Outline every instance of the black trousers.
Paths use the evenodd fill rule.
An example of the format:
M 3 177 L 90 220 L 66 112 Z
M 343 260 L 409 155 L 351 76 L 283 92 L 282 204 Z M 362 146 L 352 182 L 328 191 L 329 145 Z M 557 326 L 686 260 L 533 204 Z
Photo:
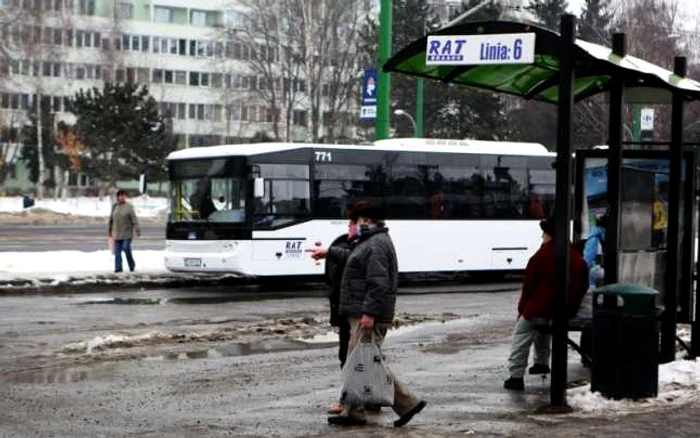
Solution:
M 339 348 L 338 357 L 340 361 L 341 365 L 341 370 L 344 365 L 347 357 L 351 331 L 349 321 L 345 318 L 340 318 L 341 320 L 338 325 L 339 329 Z

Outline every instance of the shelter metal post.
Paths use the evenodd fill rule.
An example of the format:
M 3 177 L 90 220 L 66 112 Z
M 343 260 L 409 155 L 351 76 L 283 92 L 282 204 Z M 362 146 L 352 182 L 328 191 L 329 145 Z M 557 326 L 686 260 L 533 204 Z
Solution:
M 605 276 L 605 284 L 618 283 L 619 271 L 620 227 L 622 167 L 623 151 L 624 91 L 624 81 L 620 75 L 615 75 L 611 78 L 610 99 L 609 134 L 609 143 L 607 169 L 607 191 L 609 216 L 606 233 L 604 266 Z M 626 56 L 626 34 L 617 32 L 613 37 L 613 42 L 612 46 L 613 54 L 622 58 Z
M 560 26 L 561 42 L 558 53 L 561 67 L 559 80 L 558 111 L 555 211 L 556 220 L 555 241 L 557 282 L 556 311 L 553 328 L 552 353 L 552 367 L 550 397 L 551 406 L 566 407 L 568 322 L 567 317 L 567 299 L 569 279 L 569 231 L 571 216 L 572 163 L 571 150 L 573 104 L 574 61 L 576 30 L 576 19 L 574 15 L 567 14 L 562 16 Z
M 691 329 L 691 336 L 690 355 L 692 358 L 696 358 L 700 356 L 700 300 L 698 297 L 698 291 L 700 288 L 700 257 L 694 264 L 696 275 L 693 283 L 696 287 L 692 291 L 694 299 L 694 314 L 691 313 L 692 320 Z M 697 205 L 698 209 L 700 210 L 700 200 L 697 196 L 700 190 L 700 186 L 696 185 L 696 191 L 691 198 L 698 200 Z M 700 232 L 700 211 L 698 213 L 697 232 Z M 700 247 L 695 249 L 700 252 Z M 693 162 L 694 167 L 698 164 L 694 163 Z M 696 172 L 698 171 L 696 167 Z
M 680 244 L 680 198 L 682 171 L 683 147 L 683 124 L 684 94 L 679 90 L 674 90 L 672 97 L 671 134 L 669 173 L 669 193 L 666 268 L 664 299 L 664 311 L 661 326 L 661 347 L 659 361 L 665 363 L 675 360 L 675 345 L 677 314 L 677 296 L 679 288 Z M 677 76 L 685 77 L 687 72 L 687 61 L 685 57 L 675 57 L 674 72 Z

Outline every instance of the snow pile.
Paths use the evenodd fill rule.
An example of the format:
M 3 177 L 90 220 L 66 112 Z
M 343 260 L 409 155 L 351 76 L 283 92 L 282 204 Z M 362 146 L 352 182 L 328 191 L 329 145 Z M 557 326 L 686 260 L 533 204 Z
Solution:
M 35 205 L 28 209 L 23 209 L 22 197 L 0 197 L 0 212 L 4 212 L 13 213 L 38 209 L 48 210 L 53 212 L 80 216 L 99 217 L 107 217 L 111 214 L 112 200 L 108 197 L 99 198 L 97 197 L 81 197 L 55 200 L 51 199 L 36 200 Z M 167 198 L 153 198 L 146 196 L 128 199 L 135 206 L 136 214 L 140 217 L 156 217 L 163 214 L 167 209 Z
M 85 342 L 72 343 L 65 346 L 63 350 L 66 352 L 84 352 L 90 355 L 94 351 L 99 351 L 111 348 L 124 348 L 133 346 L 150 341 L 159 341 L 168 336 L 160 332 L 151 332 L 145 334 L 132 336 L 116 334 L 110 334 L 103 336 L 98 336 Z
M 568 398 L 570 406 L 584 413 L 594 413 L 612 415 L 639 412 L 663 406 L 681 405 L 691 400 L 698 399 L 700 386 L 700 361 L 680 360 L 659 366 L 659 381 L 658 396 L 654 398 L 635 400 L 611 400 L 604 397 L 599 393 L 591 393 L 589 384 L 583 387 L 570 389 Z
M 26 252 L 0 252 L 0 279 L 16 278 L 20 276 L 37 275 L 53 278 L 58 282 L 64 281 L 70 276 L 108 273 L 114 271 L 114 256 L 109 250 L 90 252 L 70 251 Z M 136 273 L 167 273 L 164 263 L 163 251 L 147 250 L 137 250 L 133 253 L 136 264 Z M 124 266 L 127 270 L 126 257 L 122 256 Z

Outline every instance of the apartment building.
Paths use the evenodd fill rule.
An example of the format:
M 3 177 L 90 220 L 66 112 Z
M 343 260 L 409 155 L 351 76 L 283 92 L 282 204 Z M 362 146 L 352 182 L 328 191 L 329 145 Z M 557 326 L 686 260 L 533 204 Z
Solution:
M 249 13 L 237 0 L 17 0 L 0 0 L 0 128 L 1 155 L 6 160 L 18 157 L 20 132 L 36 99 L 41 95 L 43 108 L 49 107 L 56 118 L 70 121 L 72 115 L 66 113 L 66 100 L 80 89 L 102 86 L 104 80 L 131 80 L 148 85 L 151 93 L 168 117 L 181 148 L 244 141 L 255 136 L 272 135 L 274 114 L 272 106 L 256 92 L 268 79 L 254 73 L 249 61 L 253 52 L 278 60 L 281 55 L 271 46 L 241 43 L 236 36 L 247 24 Z M 299 141 L 310 140 L 308 105 L 303 101 L 308 85 L 302 76 L 291 78 L 276 78 L 278 91 L 291 86 L 300 97 L 296 105 L 290 108 L 291 129 L 287 133 L 284 122 L 279 124 L 280 137 Z M 278 114 L 283 121 L 287 114 Z M 328 95 L 324 84 L 323 95 Z
M 270 132 L 273 112 L 256 96 L 255 89 L 263 80 L 250 72 L 247 62 L 251 50 L 265 50 L 265 47 L 247 47 L 227 39 L 227 35 L 245 23 L 245 14 L 233 4 L 223 9 L 221 0 L 199 0 L 195 2 L 180 0 L 138 0 L 124 1 L 102 0 L 0 0 L 0 5 L 9 13 L 14 8 L 33 6 L 41 8 L 40 20 L 27 20 L 3 28 L 2 40 L 15 47 L 23 47 L 18 56 L 0 65 L 0 103 L 0 112 L 25 112 L 31 107 L 39 86 L 46 103 L 60 116 L 65 110 L 65 99 L 81 88 L 100 87 L 103 80 L 132 80 L 149 85 L 152 95 L 172 119 L 173 131 L 178 135 L 180 147 L 198 146 L 245 139 L 259 133 Z M 294 115 L 294 127 L 304 128 L 307 118 L 304 109 L 300 108 Z M 23 118 L 24 114 L 4 114 L 5 123 Z M 295 129 L 296 139 L 303 138 L 304 129 Z

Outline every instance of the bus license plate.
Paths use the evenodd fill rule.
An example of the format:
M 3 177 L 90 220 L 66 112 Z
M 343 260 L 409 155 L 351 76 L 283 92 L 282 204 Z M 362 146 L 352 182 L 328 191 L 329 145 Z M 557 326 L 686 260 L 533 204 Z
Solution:
M 185 258 L 184 261 L 185 267 L 201 267 L 202 262 L 202 258 Z

